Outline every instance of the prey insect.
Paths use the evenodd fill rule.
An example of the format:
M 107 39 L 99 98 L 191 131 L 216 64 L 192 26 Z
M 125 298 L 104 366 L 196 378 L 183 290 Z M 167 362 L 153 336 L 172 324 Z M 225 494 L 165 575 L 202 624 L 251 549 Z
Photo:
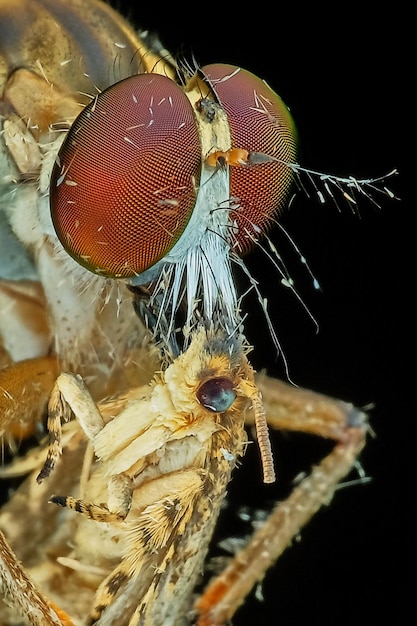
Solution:
M 42 2 L 23 2 L 24 13 L 16 21 L 8 2 L 1 2 L 0 40 L 3 72 L 1 165 L 3 269 L 0 293 L 5 311 L 1 327 L 5 368 L 0 374 L 2 389 L 1 428 L 10 439 L 35 427 L 47 402 L 50 445 L 37 447 L 5 468 L 2 475 L 30 473 L 0 514 L 4 555 L 0 570 L 5 599 L 2 623 L 130 625 L 225 624 L 283 550 L 353 466 L 366 440 L 366 415 L 348 405 L 266 378 L 256 378 L 248 359 L 241 300 L 234 284 L 233 265 L 243 270 L 267 314 L 260 290 L 241 257 L 260 241 L 288 201 L 293 179 L 312 185 L 322 197 L 338 195 L 353 204 L 355 195 L 387 194 L 383 179 L 363 181 L 318 175 L 296 163 L 296 131 L 286 106 L 267 84 L 239 67 L 218 64 L 182 71 L 161 45 L 133 32 L 121 17 L 100 2 Z M 272 427 L 316 433 L 335 441 L 335 447 L 274 512 L 249 543 L 203 591 L 196 593 L 208 547 L 231 475 L 247 445 L 246 427 L 254 426 L 266 483 L 275 480 L 266 422 Z M 293 287 L 271 244 L 270 252 L 283 284 Z M 33 35 L 41 30 L 50 45 L 38 48 Z

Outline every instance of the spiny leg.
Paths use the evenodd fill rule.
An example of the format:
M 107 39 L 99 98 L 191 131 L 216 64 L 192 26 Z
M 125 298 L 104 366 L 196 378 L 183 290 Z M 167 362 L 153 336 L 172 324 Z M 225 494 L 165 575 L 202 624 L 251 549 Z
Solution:
M 50 475 L 62 453 L 61 439 L 62 435 L 62 423 L 70 420 L 71 412 L 75 414 L 87 438 L 91 441 L 94 437 L 104 426 L 104 421 L 95 403 L 81 378 L 68 373 L 62 373 L 57 379 L 52 390 L 48 406 L 48 429 L 50 436 L 49 450 L 46 461 L 37 478 L 39 484 Z
M 2 590 L 3 599 L 13 603 L 13 605 L 19 614 L 28 618 L 28 622 L 33 626 L 73 626 L 73 623 L 66 613 L 52 604 L 49 600 L 45 598 L 37 587 L 25 571 L 21 564 L 17 559 L 13 551 L 7 542 L 3 534 L 0 531 L 0 586 Z
M 366 415 L 349 404 L 338 401 L 270 379 L 265 379 L 260 386 L 266 399 L 265 403 L 268 414 L 268 423 L 274 427 L 308 432 L 334 439 L 338 442 L 331 452 L 302 480 L 285 501 L 278 504 L 264 524 L 252 537 L 248 545 L 235 556 L 227 568 L 210 583 L 195 605 L 198 616 L 197 626 L 222 626 L 231 618 L 254 586 L 263 579 L 267 571 L 290 544 L 292 539 L 311 518 L 322 505 L 329 502 L 338 484 L 351 470 L 365 444 L 367 430 Z
M 94 624 L 107 608 L 105 623 L 112 623 L 120 608 L 114 605 L 115 599 L 122 587 L 135 580 L 144 587 L 142 593 L 134 593 L 134 600 L 129 624 L 142 623 L 143 614 L 148 611 L 153 612 L 153 607 L 158 601 L 157 589 L 161 575 L 171 566 L 176 573 L 182 564 L 180 545 L 189 529 L 196 506 L 196 501 L 202 499 L 202 488 L 207 475 L 204 470 L 190 468 L 160 477 L 143 486 L 141 500 L 150 502 L 128 523 L 127 534 L 129 548 L 125 557 L 116 568 L 98 587 L 89 623 Z M 128 614 L 127 606 L 131 600 L 128 593 L 121 596 L 124 617 Z M 192 546 L 186 545 L 188 559 L 192 559 Z M 154 500 L 157 493 L 161 496 Z
M 101 522 L 118 522 L 124 520 L 129 512 L 131 507 L 133 487 L 131 478 L 128 475 L 121 473 L 110 478 L 108 486 L 108 505 L 91 503 L 68 496 L 52 495 L 49 502 L 60 506 L 64 508 L 68 508 L 80 513 L 85 517 L 89 519 Z
M 37 479 L 38 484 L 50 474 L 62 452 L 61 445 L 62 421 L 67 421 L 73 412 L 76 418 L 88 440 L 92 442 L 97 434 L 104 426 L 104 421 L 82 378 L 64 372 L 58 378 L 54 386 L 49 403 L 49 412 L 48 427 L 50 434 L 50 444 L 46 461 Z M 131 505 L 133 488 L 131 479 L 127 474 L 121 473 L 110 477 L 107 487 L 107 505 L 92 503 L 70 496 L 52 495 L 48 502 L 79 512 L 85 517 L 96 521 L 113 523 L 123 521 L 129 513 Z M 91 461 L 90 455 L 87 459 Z

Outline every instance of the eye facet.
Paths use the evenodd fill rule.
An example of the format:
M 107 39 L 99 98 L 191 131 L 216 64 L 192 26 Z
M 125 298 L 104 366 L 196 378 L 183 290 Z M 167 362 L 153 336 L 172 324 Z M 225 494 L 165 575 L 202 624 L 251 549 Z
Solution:
M 247 71 L 234 66 L 223 64 L 212 64 L 202 68 L 202 72 L 218 99 L 220 104 L 227 114 L 232 138 L 232 148 L 258 154 L 258 162 L 248 160 L 247 164 L 230 167 L 230 193 L 232 198 L 237 198 L 239 209 L 232 213 L 232 219 L 236 220 L 238 228 L 236 252 L 242 255 L 249 251 L 253 244 L 253 239 L 258 239 L 260 232 L 265 233 L 272 225 L 274 217 L 278 216 L 284 208 L 293 177 L 292 170 L 285 164 L 294 163 L 296 156 L 296 133 L 295 126 L 287 108 L 279 96 L 259 78 Z
M 91 271 L 113 277 L 131 277 L 146 270 L 167 254 L 183 233 L 194 208 L 201 167 L 201 145 L 192 106 L 180 87 L 167 77 L 155 74 L 139 74 L 126 79 L 105 90 L 86 107 L 73 124 L 61 149 L 52 174 L 50 191 L 52 219 L 58 236 L 68 253 Z

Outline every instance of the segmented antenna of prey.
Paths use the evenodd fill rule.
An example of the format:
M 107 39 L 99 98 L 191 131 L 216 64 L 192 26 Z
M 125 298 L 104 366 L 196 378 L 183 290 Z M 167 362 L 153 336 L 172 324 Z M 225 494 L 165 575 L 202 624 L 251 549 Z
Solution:
M 264 483 L 269 484 L 275 482 L 276 476 L 273 461 L 273 457 L 270 440 L 266 416 L 262 401 L 260 392 L 258 391 L 251 397 L 255 418 L 255 425 L 258 445 L 260 450 L 263 472 L 263 479 Z

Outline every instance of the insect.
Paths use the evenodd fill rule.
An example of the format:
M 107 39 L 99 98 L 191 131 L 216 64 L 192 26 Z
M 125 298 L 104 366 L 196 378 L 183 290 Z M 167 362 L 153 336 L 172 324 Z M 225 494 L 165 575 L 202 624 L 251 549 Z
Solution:
M 6 546 L 3 573 L 6 596 L 36 623 L 161 624 L 175 623 L 222 624 L 229 620 L 247 593 L 352 466 L 365 441 L 365 416 L 351 407 L 267 379 L 255 381 L 242 328 L 241 305 L 233 280 L 231 262 L 245 271 L 241 255 L 258 241 L 275 211 L 284 203 L 292 179 L 303 172 L 295 160 L 294 127 L 285 106 L 269 87 L 239 67 L 214 64 L 185 77 L 184 91 L 177 83 L 178 67 L 158 43 L 152 46 L 129 30 L 121 18 L 100 3 L 90 2 L 91 20 L 80 14 L 78 2 L 72 2 L 58 37 L 50 15 L 39 20 L 47 35 L 60 43 L 47 48 L 63 56 L 14 59 L 6 54 L 7 78 L 3 103 L 5 235 L 19 251 L 15 254 L 34 293 L 18 309 L 18 320 L 31 338 L 14 346 L 8 327 L 2 328 L 7 381 L 40 380 L 33 393 L 23 384 L 21 429 L 31 428 L 48 398 L 52 441 L 48 454 L 36 450 L 23 462 L 35 471 L 3 510 L 1 525 L 28 571 L 21 570 Z M 193 593 L 232 470 L 247 445 L 243 422 L 255 422 L 266 481 L 273 480 L 272 462 L 264 419 L 265 409 L 272 427 L 307 430 L 336 440 L 335 448 L 274 514 L 250 543 L 195 601 Z M 113 234 L 126 227 L 123 212 L 110 213 L 115 187 L 114 177 L 129 152 L 136 153 L 145 128 L 150 159 L 140 163 L 140 175 L 152 182 L 147 185 L 122 173 L 117 183 L 126 190 L 139 183 L 139 193 L 129 195 L 125 204 L 143 216 L 115 251 L 110 245 Z M 80 26 L 92 28 L 98 56 L 80 53 L 75 43 L 87 45 L 82 29 L 67 31 L 72 11 Z M 248 110 L 257 114 L 267 138 L 246 137 L 239 120 Z M 358 181 L 327 177 L 323 183 L 351 200 L 351 193 L 365 189 Z M 31 41 L 24 22 L 0 21 L 16 28 L 0 34 L 2 42 Z M 5 393 L 4 431 L 14 428 L 16 394 Z M 93 207 L 106 209 L 83 225 L 86 192 Z M 18 592 L 28 573 L 39 584 L 28 598 Z M 15 283 L 7 275 L 4 296 L 20 306 Z M 279 146 L 267 143 L 271 125 L 283 130 Z M 106 166 L 105 132 L 118 158 Z M 41 329 L 28 325 L 33 310 L 44 311 Z M 153 209 L 148 222 L 140 201 L 144 192 Z M 127 115 L 122 136 L 112 126 L 121 115 Z M 154 162 L 162 141 L 165 147 L 163 168 Z M 84 148 L 94 143 L 94 167 Z M 31 409 L 40 388 L 42 397 L 34 416 Z M 35 533 L 28 519 L 43 520 Z M 61 429 L 71 409 L 76 418 Z M 22 520 L 14 537 L 12 518 Z M 49 195 L 52 199 L 54 230 L 49 215 Z M 26 215 L 27 205 L 35 211 L 30 222 Z M 85 384 L 67 371 L 82 374 Z M 16 46 L 24 54 L 34 47 Z M 261 201 L 262 216 L 253 213 Z M 57 243 L 55 231 L 69 254 Z M 41 587 L 53 603 L 42 598 Z M 62 508 L 45 505 L 48 499 Z

